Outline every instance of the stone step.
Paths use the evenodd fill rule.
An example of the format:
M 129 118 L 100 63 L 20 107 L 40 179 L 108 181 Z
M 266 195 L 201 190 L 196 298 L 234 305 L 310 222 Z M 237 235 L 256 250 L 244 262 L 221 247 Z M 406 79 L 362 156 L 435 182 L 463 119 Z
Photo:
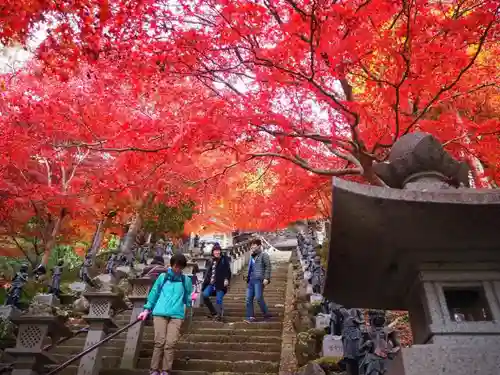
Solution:
M 281 353 L 277 352 L 242 351 L 227 351 L 205 350 L 187 349 L 189 350 L 175 350 L 175 358 L 179 361 L 204 360 L 211 361 L 209 360 L 223 361 L 250 361 L 254 360 L 263 361 L 275 361 L 279 362 Z M 121 353 L 113 355 L 102 355 L 103 366 L 106 368 L 117 368 L 120 366 L 121 358 Z M 138 368 L 149 368 L 151 357 L 151 351 L 141 353 L 146 355 L 139 357 Z M 68 355 L 65 353 L 61 354 L 55 353 L 51 355 L 58 363 L 62 363 L 68 359 Z
M 230 342 L 219 342 L 221 341 L 206 342 L 204 338 L 200 338 L 202 341 L 193 341 L 193 337 L 189 337 L 181 341 L 176 344 L 176 350 L 179 356 L 188 356 L 195 359 L 198 356 L 186 354 L 192 351 L 206 352 L 211 351 L 220 352 L 218 351 L 229 352 L 237 348 L 241 351 L 275 353 L 281 353 L 281 344 L 277 336 L 276 341 L 271 343 L 261 342 L 234 341 Z M 50 352 L 52 355 L 65 357 L 65 360 L 79 353 L 83 350 L 83 342 L 82 345 L 66 346 L 59 347 L 55 350 Z M 103 346 L 102 351 L 102 356 L 121 356 L 123 353 L 124 340 L 120 344 L 115 342 Z M 142 342 L 142 348 L 138 357 L 145 358 L 149 358 L 153 349 L 154 342 L 151 340 Z M 260 337 L 261 341 L 267 337 Z
M 235 314 L 229 314 L 224 311 L 224 322 L 242 322 L 245 318 L 245 311 L 243 310 Z M 210 317 L 208 317 L 208 309 L 205 311 L 201 311 L 193 315 L 192 321 L 210 321 L 213 319 Z M 271 322 L 276 321 L 280 321 L 282 316 L 283 316 L 283 312 L 279 313 L 271 311 L 271 316 L 272 314 Z M 120 325 L 124 325 L 129 321 L 122 321 Z M 256 308 L 254 311 L 257 313 L 260 310 Z M 117 324 L 120 321 L 116 321 Z
M 194 371 L 175 371 L 175 370 L 171 372 L 172 375 L 262 375 L 262 373 L 244 372 L 245 373 L 239 372 L 225 372 L 222 374 L 220 372 Z M 99 375 L 148 375 L 143 369 L 121 370 L 111 369 L 106 369 L 101 371 Z M 265 375 L 272 375 L 275 373 L 268 373 Z
M 246 308 L 245 300 L 244 298 L 238 301 L 234 300 L 235 301 L 224 301 L 224 309 L 225 315 L 230 316 L 245 316 L 240 313 L 244 313 Z M 265 298 L 266 305 L 267 305 L 272 315 L 278 316 L 282 316 L 284 312 L 284 300 L 274 302 L 269 300 Z M 120 315 L 114 318 L 115 323 L 120 326 L 127 325 L 130 321 L 130 314 L 125 315 Z M 205 316 L 209 310 L 204 306 L 194 309 L 193 313 L 193 317 L 201 315 Z M 260 311 L 258 303 L 254 302 L 254 311 Z M 214 306 L 216 301 L 213 301 Z
M 243 305 L 244 307 L 245 303 L 246 297 L 243 295 L 239 296 L 226 296 L 224 299 L 224 305 L 229 308 L 237 307 Z M 277 305 L 283 305 L 284 303 L 285 298 L 283 297 L 276 297 L 268 296 L 264 293 L 264 299 L 266 303 L 267 304 L 272 306 Z M 255 300 L 254 301 L 254 305 L 256 305 L 257 304 Z
M 252 324 L 252 327 L 245 326 L 244 329 L 235 330 L 225 324 L 219 323 L 219 328 L 211 329 L 202 329 L 182 334 L 179 345 L 190 343 L 194 344 L 199 343 L 228 343 L 233 344 L 246 343 L 250 344 L 259 343 L 265 344 L 274 343 L 280 343 L 282 333 L 281 329 L 259 329 L 259 323 Z M 58 353 L 61 349 L 63 352 L 65 347 L 74 347 L 83 348 L 86 338 L 84 336 L 71 339 L 52 349 L 49 353 Z M 106 343 L 104 347 L 118 348 L 122 349 L 124 346 L 126 334 L 124 333 Z M 152 348 L 154 336 L 152 328 L 143 334 L 142 342 L 145 348 Z
M 176 357 L 178 361 L 187 360 L 185 361 L 198 360 L 212 360 L 216 359 L 218 361 L 249 361 L 253 360 L 264 361 L 271 361 L 280 362 L 281 351 L 273 352 L 252 351 L 234 350 L 240 348 L 234 348 L 234 346 L 232 351 L 202 350 L 191 349 L 189 350 L 182 350 L 176 351 Z
M 275 365 L 270 362 L 262 362 L 262 366 L 257 365 L 252 366 L 252 370 L 247 371 L 243 370 L 234 371 L 204 370 L 206 371 L 200 370 L 200 361 L 202 367 L 205 361 L 203 360 L 192 360 L 190 365 L 185 366 L 181 369 L 176 369 L 177 363 L 174 362 L 174 369 L 171 373 L 171 375 L 264 375 L 271 375 L 278 374 L 279 365 Z M 149 375 L 149 370 L 146 368 L 128 369 L 109 368 L 102 368 L 98 375 Z M 78 366 L 72 365 L 58 373 L 58 375 L 73 375 L 77 374 Z M 240 361 L 239 363 L 232 367 L 239 368 L 245 368 L 245 361 L 242 365 Z M 215 366 L 211 365 L 208 367 L 212 368 Z M 259 371 L 261 367 L 265 370 Z M 186 371 L 185 367 L 189 367 Z M 256 361 L 249 361 L 253 363 Z
M 242 312 L 239 316 L 224 315 L 224 323 L 233 323 L 242 322 L 245 318 L 245 313 Z M 201 322 L 212 321 L 212 318 L 200 314 L 198 315 L 194 315 L 192 319 L 193 322 Z M 272 322 L 281 322 L 282 320 L 283 319 L 279 316 L 273 316 L 267 321 Z
M 276 293 L 264 291 L 264 297 L 267 298 L 281 299 L 285 298 L 285 293 L 283 292 L 276 292 Z M 233 297 L 242 298 L 246 298 L 246 291 L 240 291 L 242 292 L 234 293 L 229 293 L 224 297 L 227 298 L 235 298 Z
M 229 307 L 224 303 L 224 316 L 235 316 L 244 317 L 246 310 L 244 303 L 241 303 L 236 307 L 229 305 Z M 284 312 L 284 307 L 268 306 L 270 313 L 274 316 L 283 316 Z M 113 320 L 119 325 L 127 325 L 130 321 L 130 316 L 118 316 Z M 203 307 L 194 309 L 193 317 L 204 316 L 208 314 L 208 308 Z M 258 311 L 258 304 L 254 303 L 254 308 Z
M 242 332 L 248 332 L 250 335 L 253 331 L 270 330 L 268 329 L 277 330 L 282 330 L 282 321 L 269 321 L 271 322 L 259 321 L 254 323 L 248 324 L 242 321 L 224 323 L 209 321 L 194 321 L 191 323 L 190 330 L 193 334 L 196 331 L 200 330 L 200 333 L 207 329 L 231 330 L 233 331 L 238 330 Z
M 208 372 L 236 372 L 245 373 L 249 372 L 262 373 L 277 373 L 279 370 L 279 362 L 275 362 L 255 360 L 233 361 L 209 360 L 197 359 L 193 359 L 188 361 L 182 360 L 175 360 L 174 362 L 173 369 L 177 371 L 194 371 L 202 369 Z

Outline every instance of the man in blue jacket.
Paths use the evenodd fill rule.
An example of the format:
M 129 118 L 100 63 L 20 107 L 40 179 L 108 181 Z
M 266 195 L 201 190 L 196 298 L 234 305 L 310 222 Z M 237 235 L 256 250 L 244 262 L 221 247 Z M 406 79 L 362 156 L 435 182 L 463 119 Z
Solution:
M 165 272 L 159 275 L 150 292 L 143 311 L 138 318 L 144 320 L 151 314 L 153 315 L 154 335 L 154 346 L 151 363 L 151 375 L 168 375 L 171 370 L 174 358 L 174 347 L 180 336 L 180 331 L 182 323 L 185 317 L 185 307 L 191 307 L 192 282 L 190 278 L 184 275 L 181 271 L 187 266 L 187 260 L 183 254 L 174 254 L 170 260 L 170 268 Z
M 246 299 L 246 323 L 251 323 L 255 321 L 253 300 L 256 298 L 265 319 L 271 318 L 263 295 L 265 286 L 269 284 L 271 276 L 271 262 L 268 254 L 263 251 L 262 244 L 260 239 L 254 239 L 251 244 L 251 250 L 252 252 L 249 265 L 247 280 L 248 285 Z
M 231 277 L 230 262 L 229 258 L 221 253 L 221 248 L 218 242 L 212 247 L 212 259 L 207 269 L 202 287 L 204 304 L 206 305 L 209 310 L 212 317 L 217 321 L 222 321 L 223 313 L 223 298 L 227 290 Z M 209 297 L 215 294 L 216 298 L 216 306 L 214 307 Z

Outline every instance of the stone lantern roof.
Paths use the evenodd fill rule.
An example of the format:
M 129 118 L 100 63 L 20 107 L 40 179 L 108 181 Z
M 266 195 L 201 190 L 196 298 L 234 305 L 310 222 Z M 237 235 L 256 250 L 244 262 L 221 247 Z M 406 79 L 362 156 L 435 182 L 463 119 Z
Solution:
M 333 181 L 333 209 L 328 267 L 325 294 L 327 298 L 345 306 L 390 309 L 408 309 L 408 294 L 418 274 L 418 267 L 424 263 L 452 262 L 457 263 L 492 262 L 500 267 L 500 189 L 468 189 L 468 170 L 466 165 L 453 159 L 431 135 L 423 133 L 412 133 L 403 137 L 395 144 L 387 163 L 377 165 L 376 171 L 389 187 L 365 185 L 336 178 Z

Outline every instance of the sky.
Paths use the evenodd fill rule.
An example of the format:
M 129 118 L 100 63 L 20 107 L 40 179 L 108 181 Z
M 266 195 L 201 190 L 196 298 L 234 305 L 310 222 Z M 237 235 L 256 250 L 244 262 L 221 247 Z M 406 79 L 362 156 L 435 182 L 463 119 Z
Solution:
M 33 52 L 43 41 L 47 35 L 45 26 L 41 28 L 33 34 L 29 41 L 26 49 L 19 45 L 15 46 L 7 47 L 0 44 L 0 74 L 11 73 L 21 69 L 29 59 L 33 56 Z

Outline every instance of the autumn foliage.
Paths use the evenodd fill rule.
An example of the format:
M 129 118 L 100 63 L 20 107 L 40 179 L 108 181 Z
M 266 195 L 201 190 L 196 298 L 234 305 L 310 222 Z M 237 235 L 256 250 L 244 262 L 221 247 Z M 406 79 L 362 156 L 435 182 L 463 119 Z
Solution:
M 500 180 L 500 109 L 499 70 L 500 38 L 499 2 L 495 0 L 336 0 L 272 0 L 254 1 L 196 0 L 169 2 L 153 0 L 80 0 L 74 1 L 6 0 L 0 14 L 0 39 L 4 44 L 25 43 L 41 27 L 48 34 L 25 69 L 1 77 L 1 147 L 6 156 L 0 162 L 1 215 L 7 220 L 15 206 L 29 207 L 32 199 L 54 214 L 65 208 L 74 218 L 82 214 L 90 222 L 107 209 L 119 206 L 134 211 L 146 192 L 194 199 L 200 208 L 190 227 L 193 231 L 217 217 L 224 227 L 272 229 L 299 218 L 329 215 L 328 191 L 331 176 L 343 176 L 374 184 L 382 183 L 372 171 L 373 163 L 383 161 L 397 138 L 417 129 L 435 134 L 455 156 L 470 163 L 477 187 L 496 187 Z

